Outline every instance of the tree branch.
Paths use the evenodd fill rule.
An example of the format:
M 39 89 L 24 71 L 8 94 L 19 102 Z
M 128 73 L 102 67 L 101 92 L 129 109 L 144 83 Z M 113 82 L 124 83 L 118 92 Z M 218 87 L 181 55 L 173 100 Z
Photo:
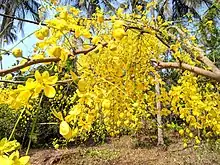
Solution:
M 5 83 L 19 84 L 25 84 L 25 81 L 20 81 L 6 80 L 0 80 L 0 82 Z
M 156 34 L 160 32 L 156 29 L 152 27 L 150 27 L 150 29 L 155 31 L 156 32 L 157 32 L 155 35 L 156 38 L 168 48 L 170 48 L 170 45 L 164 40 L 163 39 L 159 34 Z M 151 31 L 145 30 L 141 28 L 134 26 L 125 26 L 126 29 L 132 29 L 137 30 L 143 33 L 151 34 Z
M 96 45 L 94 45 L 94 46 L 85 50 L 78 50 L 74 51 L 74 55 L 80 54 L 84 54 L 85 55 L 93 50 L 98 46 Z M 102 45 L 103 47 L 108 45 L 106 44 L 108 43 L 103 43 Z
M 209 58 L 205 56 L 204 52 L 201 48 L 195 47 L 193 47 L 193 49 L 199 52 L 200 52 L 199 55 L 196 59 L 202 62 L 212 69 L 212 71 L 216 73 L 220 72 L 220 70 Z M 188 47 L 189 49 L 189 45 L 188 43 Z
M 150 60 L 155 64 L 157 65 L 155 65 L 158 69 L 171 68 L 182 69 L 187 70 L 194 73 L 205 76 L 205 77 L 213 79 L 219 82 L 220 82 L 220 73 L 217 73 L 209 71 L 206 70 L 198 67 L 189 65 L 190 64 L 182 63 L 181 64 L 178 62 L 164 62 L 158 61 L 158 62 L 155 60 Z
M 2 70 L 0 70 L 0 76 L 3 76 L 9 73 L 12 73 L 13 72 L 29 66 L 40 63 L 55 62 L 57 62 L 61 60 L 58 58 L 52 57 L 48 57 L 50 58 L 39 59 L 27 61 L 26 63 L 18 65 L 8 69 Z
M 0 82 L 5 83 L 18 84 L 25 84 L 26 81 L 20 81 L 6 80 L 0 80 Z M 63 80 L 57 81 L 56 85 L 57 84 L 66 84 L 74 81 L 71 79 L 65 79 L 67 80 Z
M 9 73 L 11 73 L 17 71 L 21 69 L 35 64 L 42 63 L 53 62 L 57 62 L 61 60 L 58 58 L 53 57 L 49 57 L 47 58 L 42 59 L 30 60 L 23 64 L 18 65 L 8 69 L 2 70 L 0 70 L 0 76 L 3 76 Z M 97 47 L 96 45 L 88 49 L 82 50 L 78 50 L 74 51 L 74 53 L 73 54 L 69 54 L 69 56 L 74 56 L 78 54 L 83 54 L 85 55 L 95 49 Z M 104 46 L 105 46 L 108 44 L 106 43 L 101 44 Z
M 40 22 L 33 21 L 20 18 L 12 16 L 5 14 L 0 13 L 0 17 L 1 16 L 13 19 L 25 22 L 34 24 L 39 25 L 40 24 Z M 46 24 L 45 23 L 41 23 L 41 24 L 41 25 L 46 26 Z
M 192 45 L 189 41 L 184 44 L 180 41 L 178 42 L 182 43 L 182 48 L 193 57 L 195 57 L 195 55 L 192 50 L 192 49 L 200 53 L 199 54 L 199 55 L 195 58 L 206 65 L 212 69 L 212 71 L 218 75 L 220 74 L 220 70 L 209 58 L 205 56 L 204 52 L 201 48 L 193 46 Z M 160 40 L 167 48 L 170 48 L 169 43 L 166 42 L 160 35 L 160 31 L 152 27 L 149 27 L 156 32 L 158 32 L 155 35 L 159 41 Z M 177 30 L 177 31 L 181 36 L 183 38 L 187 37 L 186 36 L 186 35 L 179 27 L 175 26 L 170 26 L 168 29 L 172 28 Z M 150 32 L 142 28 L 130 26 L 126 26 L 126 28 L 131 29 L 139 30 L 141 32 L 150 34 Z M 172 34 L 170 34 L 170 38 L 171 36 L 173 40 L 177 40 L 177 38 Z

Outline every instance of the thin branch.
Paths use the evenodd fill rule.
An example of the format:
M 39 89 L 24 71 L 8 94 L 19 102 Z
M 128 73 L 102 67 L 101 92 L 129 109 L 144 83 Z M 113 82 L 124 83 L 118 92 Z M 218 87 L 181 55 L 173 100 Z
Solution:
M 26 81 L 20 81 L 6 80 L 0 80 L 0 82 L 5 83 L 18 84 L 25 84 Z M 56 85 L 57 84 L 66 84 L 74 81 L 71 79 L 65 79 L 67 80 L 63 80 L 57 81 Z
M 0 82 L 6 83 L 19 84 L 25 84 L 25 81 L 20 81 L 6 80 L 0 80 Z
M 5 14 L 0 13 L 0 17 L 1 16 L 13 19 L 25 22 L 34 24 L 39 25 L 40 24 L 44 26 L 46 26 L 46 24 L 44 23 L 33 21 L 20 18 L 12 16 Z
M 56 85 L 57 84 L 66 84 L 74 81 L 72 80 L 74 79 L 65 79 L 67 80 L 63 80 L 57 81 Z
M 93 50 L 98 46 L 96 45 L 88 49 L 84 50 L 78 50 L 74 51 L 74 55 L 80 54 L 84 54 L 85 55 L 92 51 Z M 107 46 L 107 43 L 103 43 L 102 45 L 103 47 Z
M 152 34 L 151 33 L 151 32 L 138 27 L 132 26 L 126 26 L 125 25 L 126 29 L 133 29 L 138 30 L 142 33 Z M 161 40 L 161 44 L 162 43 L 168 48 L 170 48 L 170 45 L 164 40 L 163 39 L 160 35 L 156 33 L 155 36 L 160 42 Z M 150 27 L 152 31 L 153 29 L 154 31 L 159 33 L 160 32 L 156 29 L 152 27 Z

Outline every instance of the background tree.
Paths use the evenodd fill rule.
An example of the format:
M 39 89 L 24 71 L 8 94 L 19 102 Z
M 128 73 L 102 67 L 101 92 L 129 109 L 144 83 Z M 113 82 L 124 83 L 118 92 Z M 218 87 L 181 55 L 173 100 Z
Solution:
M 0 21 L 1 21 L 0 33 L 1 35 L 0 36 L 1 42 L 4 40 L 8 43 L 15 41 L 17 39 L 17 35 L 16 34 L 19 30 L 23 30 L 24 21 L 16 21 L 15 19 L 7 17 L 8 16 L 17 17 L 23 19 L 25 19 L 27 15 L 31 15 L 34 20 L 39 21 L 38 10 L 40 6 L 40 4 L 35 0 L 27 0 L 29 1 L 23 0 L 1 0 L 0 3 L 0 11 L 1 17 Z

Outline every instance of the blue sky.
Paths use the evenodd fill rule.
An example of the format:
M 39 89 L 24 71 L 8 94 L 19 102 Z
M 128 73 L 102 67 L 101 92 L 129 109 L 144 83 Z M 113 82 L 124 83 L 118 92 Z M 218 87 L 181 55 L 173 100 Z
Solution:
M 8 50 L 15 46 L 20 40 L 24 38 L 38 29 L 41 26 L 29 23 L 24 23 L 24 27 L 23 28 L 24 32 L 23 36 L 21 32 L 20 31 L 17 35 L 18 38 L 17 41 L 11 44 L 7 45 L 4 46 L 4 49 Z M 23 42 L 16 46 L 17 47 L 22 49 L 23 51 L 23 56 L 27 57 L 28 56 L 32 55 L 33 47 L 34 45 L 37 41 L 36 37 L 33 35 L 24 40 Z M 12 55 L 8 55 L 10 56 L 4 56 L 3 59 L 3 69 L 9 68 L 10 67 L 14 64 L 15 64 L 17 59 Z M 51 9 L 51 11 L 46 11 L 50 13 L 48 13 L 47 18 L 52 18 L 54 14 Z M 28 14 L 25 19 L 29 20 L 33 20 L 33 18 Z M 39 1 L 39 2 L 42 6 L 44 4 L 43 1 Z M 16 26 L 16 23 L 15 24 Z
M 27 56 L 31 54 L 33 49 L 33 45 L 35 44 L 37 40 L 35 36 L 33 35 L 24 40 L 23 43 L 21 43 L 15 47 L 21 48 L 23 51 L 24 56 Z M 24 26 L 24 36 L 22 36 L 22 32 L 18 33 L 18 40 L 12 44 L 6 45 L 5 44 L 4 49 L 8 50 L 18 43 L 20 40 L 34 31 L 38 29 L 38 25 L 37 25 L 26 23 Z M 3 68 L 5 69 L 11 67 L 15 62 L 16 64 L 16 58 L 12 55 L 8 55 L 10 56 L 4 56 L 3 59 Z

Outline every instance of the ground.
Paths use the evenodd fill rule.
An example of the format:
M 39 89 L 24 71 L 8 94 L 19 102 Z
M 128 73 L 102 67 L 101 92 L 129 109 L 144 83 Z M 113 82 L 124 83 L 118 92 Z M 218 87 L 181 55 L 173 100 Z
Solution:
M 111 142 L 101 145 L 89 147 L 84 146 L 73 148 L 54 150 L 55 149 L 37 150 L 32 150 L 30 154 L 31 156 L 31 161 L 32 165 L 220 165 L 220 153 L 212 150 L 208 147 L 206 145 L 202 145 L 196 149 L 194 147 L 190 146 L 184 149 L 181 141 L 172 142 L 171 144 L 166 147 L 160 147 L 143 145 L 137 147 L 137 143 L 130 136 L 125 136 L 118 139 L 111 140 Z

